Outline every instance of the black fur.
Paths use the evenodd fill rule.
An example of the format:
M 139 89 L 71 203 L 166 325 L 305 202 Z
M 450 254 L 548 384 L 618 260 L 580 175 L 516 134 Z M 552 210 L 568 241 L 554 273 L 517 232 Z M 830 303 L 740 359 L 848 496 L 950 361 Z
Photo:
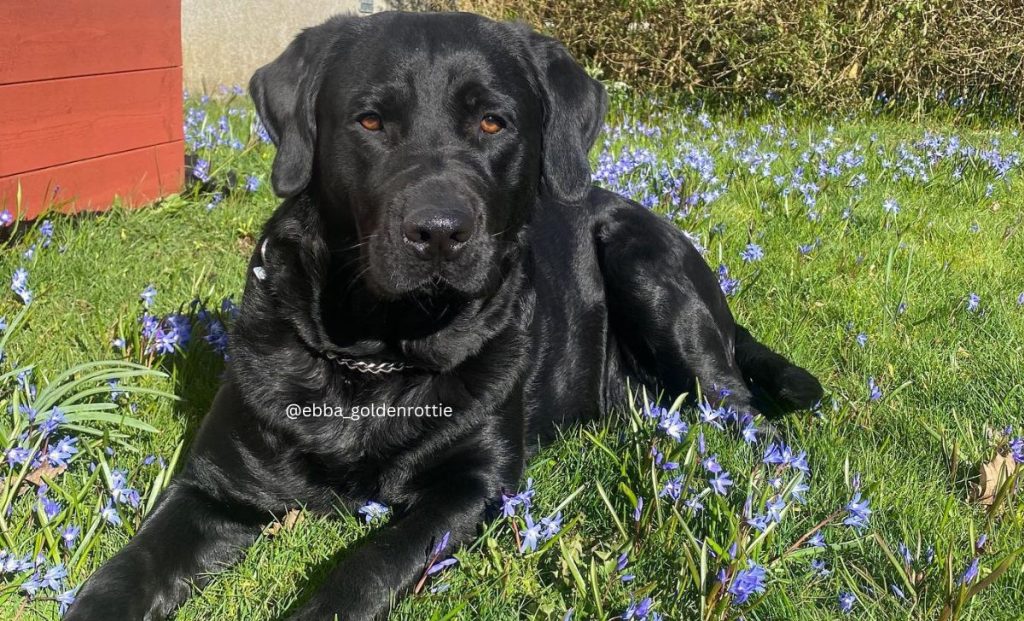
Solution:
M 385 13 L 363 18 L 338 17 L 302 33 L 277 60 L 256 72 L 250 87 L 258 110 L 278 148 L 271 181 L 284 201 L 264 229 L 265 253 L 254 254 L 223 384 L 181 470 L 131 542 L 86 582 L 67 619 L 98 621 L 164 618 L 211 572 L 236 560 L 270 517 L 300 506 L 318 513 L 378 500 L 394 510 L 389 522 L 343 556 L 313 596 L 291 612 L 291 619 L 370 619 L 386 615 L 394 596 L 407 592 L 422 572 L 431 546 L 448 530 L 453 547 L 472 538 L 503 490 L 516 490 L 528 456 L 562 425 L 593 419 L 622 403 L 627 380 L 676 394 L 701 387 L 729 388 L 731 405 L 754 412 L 752 385 L 785 408 L 809 407 L 822 395 L 819 382 L 736 327 L 714 275 L 685 237 L 666 220 L 615 194 L 591 186 L 587 158 L 607 109 L 604 92 L 557 43 L 517 25 L 497 23 L 474 15 Z M 288 419 L 284 411 L 290 405 L 441 404 L 454 408 L 451 418 Z M 348 370 L 336 358 L 409 365 L 403 371 L 377 375 Z M 446 234 L 441 251 L 409 236 L 409 225 L 424 236 Z M 503 119 L 506 128 L 493 134 L 482 131 L 479 120 L 488 115 Z M 371 111 L 383 121 L 381 131 L 367 130 L 361 123 Z

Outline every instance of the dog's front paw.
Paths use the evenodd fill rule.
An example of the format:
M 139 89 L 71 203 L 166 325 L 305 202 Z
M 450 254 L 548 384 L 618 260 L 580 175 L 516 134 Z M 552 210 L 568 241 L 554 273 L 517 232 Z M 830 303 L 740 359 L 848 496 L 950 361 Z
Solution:
M 110 621 L 115 619 L 119 621 L 149 621 L 146 616 L 146 612 L 129 599 L 102 593 L 86 593 L 76 599 L 62 619 L 66 621 Z
M 371 613 L 352 606 L 346 606 L 330 599 L 320 596 L 314 598 L 287 617 L 287 621 L 372 621 L 377 618 Z
M 75 600 L 63 617 L 63 621 L 161 621 L 166 615 L 168 607 L 164 601 L 153 593 L 148 583 L 138 577 L 131 580 L 127 579 L 113 565 L 103 568 L 86 581 Z

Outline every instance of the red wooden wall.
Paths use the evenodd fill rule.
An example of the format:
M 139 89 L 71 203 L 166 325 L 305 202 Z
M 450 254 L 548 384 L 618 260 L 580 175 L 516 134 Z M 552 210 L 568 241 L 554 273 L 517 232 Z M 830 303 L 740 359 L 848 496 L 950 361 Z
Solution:
M 16 213 L 19 182 L 22 195 L 20 218 L 32 218 L 52 204 L 65 211 L 107 209 L 115 195 L 136 206 L 181 189 L 184 167 L 180 18 L 180 0 L 0 0 L 0 208 Z

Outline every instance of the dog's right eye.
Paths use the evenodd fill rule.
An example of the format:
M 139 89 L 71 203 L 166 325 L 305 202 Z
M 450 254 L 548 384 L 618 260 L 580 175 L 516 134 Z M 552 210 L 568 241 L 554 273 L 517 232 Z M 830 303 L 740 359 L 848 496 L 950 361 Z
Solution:
M 369 131 L 380 131 L 383 127 L 382 119 L 377 114 L 369 113 L 358 118 L 358 121 L 363 128 Z

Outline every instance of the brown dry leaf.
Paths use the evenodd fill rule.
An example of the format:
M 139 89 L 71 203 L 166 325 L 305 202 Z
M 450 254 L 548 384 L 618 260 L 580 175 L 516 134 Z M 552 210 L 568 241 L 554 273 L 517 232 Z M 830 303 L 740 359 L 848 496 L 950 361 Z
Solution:
M 287 512 L 283 519 L 279 521 L 276 520 L 272 523 L 268 525 L 263 529 L 262 534 L 268 537 L 273 537 L 283 530 L 289 530 L 295 527 L 303 518 L 300 510 L 294 509 Z
M 974 489 L 974 500 L 983 505 L 989 506 L 993 504 L 1001 486 L 1013 473 L 1016 468 L 1016 463 L 1011 455 L 1001 455 L 997 453 L 992 460 L 982 464 L 978 483 Z
M 52 480 L 66 470 L 66 466 L 62 465 L 55 467 L 45 464 L 30 472 L 26 477 L 23 482 L 39 487 L 44 484 L 44 477 L 49 480 Z M 28 489 L 27 484 L 18 489 L 19 493 L 23 493 Z
M 237 245 L 242 254 L 246 256 L 250 256 L 255 248 L 255 240 L 250 234 L 246 233 L 238 237 L 237 241 Z

